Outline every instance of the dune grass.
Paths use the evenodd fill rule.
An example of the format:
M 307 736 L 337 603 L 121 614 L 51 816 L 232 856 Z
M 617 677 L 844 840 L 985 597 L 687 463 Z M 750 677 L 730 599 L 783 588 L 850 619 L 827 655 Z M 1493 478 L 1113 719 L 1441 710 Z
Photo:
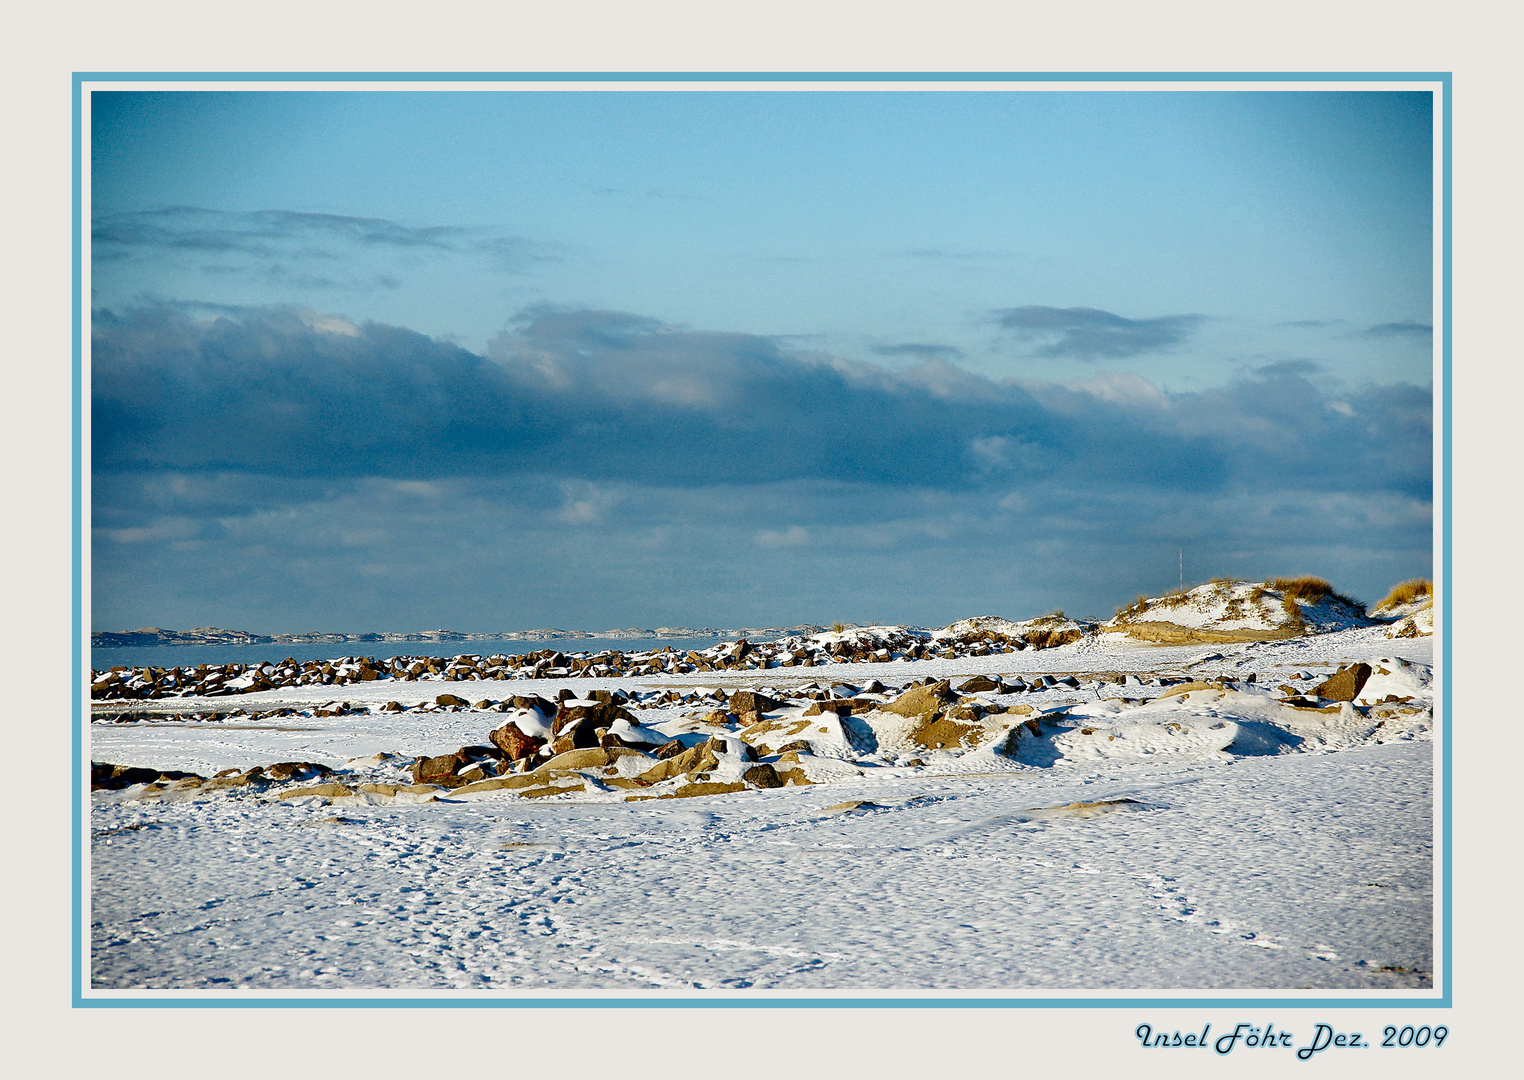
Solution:
M 1326 580 L 1311 575 L 1287 578 L 1272 578 L 1269 583 L 1271 588 L 1281 593 L 1283 598 L 1283 607 L 1289 615 L 1293 614 L 1293 607 L 1298 601 L 1314 605 L 1326 599 L 1331 599 L 1364 612 L 1366 607 L 1362 602 L 1336 591 Z M 1300 617 L 1298 610 L 1296 617 Z
M 1420 598 L 1433 596 L 1433 584 L 1431 580 L 1419 578 L 1405 581 L 1395 586 L 1387 596 L 1376 606 L 1375 611 L 1380 611 L 1409 603 Z
M 1133 603 L 1116 608 L 1116 619 L 1125 621 L 1148 610 L 1148 598 L 1140 594 Z

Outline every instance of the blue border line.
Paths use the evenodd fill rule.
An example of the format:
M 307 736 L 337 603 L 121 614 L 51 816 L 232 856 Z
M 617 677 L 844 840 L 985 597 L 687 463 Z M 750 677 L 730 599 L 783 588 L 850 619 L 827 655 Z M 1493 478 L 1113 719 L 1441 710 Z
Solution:
M 878 82 L 882 81 L 905 82 L 1252 82 L 1256 81 L 1325 82 L 1440 81 L 1448 87 L 1448 72 L 957 72 L 676 72 L 167 72 L 75 72 L 76 81 L 130 81 L 431 82 L 609 82 Z
M 1453 811 L 1452 804 L 1453 721 L 1452 702 L 1454 675 L 1451 624 L 1452 602 L 1452 248 L 1452 136 L 1451 132 L 1452 102 L 1451 74 L 1442 76 L 1443 153 L 1442 166 L 1442 308 L 1443 316 L 1441 397 L 1442 554 L 1441 569 L 1443 635 L 1441 645 L 1443 685 L 1442 774 L 1443 787 L 1441 833 L 1443 846 L 1442 929 L 1444 1005 L 1451 1004 L 1453 967 L 1452 894 Z
M 449 998 L 236 998 L 237 991 L 223 991 L 225 998 L 93 998 L 75 1001 L 77 1007 L 104 1008 L 352 1008 L 375 1007 L 460 1009 L 465 1008 L 667 1009 L 672 1008 L 721 1009 L 878 1008 L 1015 1009 L 1133 1008 L 1211 1010 L 1350 1008 L 1381 1010 L 1450 1007 L 1446 1000 L 1340 999 L 1191 998 L 1187 999 L 1115 998 L 859 998 L 572 998 L 499 998 L 495 997 Z M 444 991 L 465 995 L 476 991 Z
M 71 448 L 72 640 L 71 644 L 72 702 L 71 745 L 72 756 L 71 847 L 71 913 L 73 932 L 71 945 L 71 984 L 74 1002 L 80 1004 L 82 989 L 83 928 L 82 911 L 84 881 L 82 873 L 82 771 L 83 765 L 82 622 L 82 314 L 82 80 L 75 75 L 72 97 L 73 174 L 72 179 L 72 301 Z
M 690 72 L 480 73 L 290 72 L 75 72 L 73 76 L 72 477 L 72 759 L 72 1006 L 78 1008 L 699 1008 L 955 1008 L 959 1009 L 1098 1008 L 1213 1009 L 1248 1008 L 1449 1008 L 1453 1006 L 1452 859 L 1452 711 L 1453 659 L 1451 629 L 1452 483 L 1451 72 L 1066 72 Z M 1442 533 L 1441 576 L 1443 692 L 1442 697 L 1442 994 L 1434 998 L 941 998 L 488 998 L 472 997 L 396 998 L 83 997 L 82 838 L 83 775 L 82 448 L 82 84 L 86 81 L 147 82 L 211 81 L 332 82 L 880 82 L 1440 82 L 1442 95 L 1442 334 L 1441 419 Z

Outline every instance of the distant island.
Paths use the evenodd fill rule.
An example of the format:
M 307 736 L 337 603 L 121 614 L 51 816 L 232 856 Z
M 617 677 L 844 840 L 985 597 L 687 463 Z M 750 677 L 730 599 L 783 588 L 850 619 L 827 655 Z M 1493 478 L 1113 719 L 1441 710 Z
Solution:
M 820 627 L 809 624 L 789 627 L 746 628 L 732 629 L 683 627 L 631 628 L 594 631 L 553 628 L 489 633 L 466 633 L 443 629 L 403 633 L 396 632 L 340 633 L 321 632 L 263 635 L 241 630 L 201 627 L 183 631 L 153 627 L 121 632 L 92 632 L 91 648 L 174 646 L 229 646 L 271 644 L 305 644 L 397 642 L 538 641 L 569 639 L 609 639 L 622 640 L 744 637 L 758 639 L 819 631 Z

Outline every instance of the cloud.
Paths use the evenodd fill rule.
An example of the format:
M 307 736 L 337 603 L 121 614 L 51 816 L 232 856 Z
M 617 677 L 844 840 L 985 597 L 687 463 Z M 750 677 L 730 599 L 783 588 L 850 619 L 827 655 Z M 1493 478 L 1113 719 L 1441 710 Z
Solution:
M 754 536 L 754 542 L 761 547 L 796 547 L 808 544 L 810 540 L 809 532 L 801 526 L 793 525 L 784 530 L 759 530 Z
M 1293 359 L 1269 363 L 1254 368 L 1254 373 L 1262 378 L 1273 378 L 1286 376 L 1299 377 L 1314 374 L 1322 370 L 1322 365 L 1314 361 L 1306 359 Z
M 1203 320 L 1203 316 L 1190 314 L 1162 316 L 1148 319 L 1130 319 L 1097 309 L 1085 307 L 1059 308 L 1041 305 L 996 310 L 992 313 L 998 325 L 1014 332 L 1019 339 L 1039 343 L 1033 355 L 1040 358 L 1119 359 L 1169 348 L 1185 340 Z
M 919 259 L 945 260 L 969 263 L 1002 260 L 1016 257 L 1014 253 L 1005 251 L 982 249 L 933 248 L 903 250 L 891 253 L 897 256 Z
M 1376 338 L 1402 338 L 1432 340 L 1433 328 L 1431 324 L 1412 321 L 1402 321 L 1372 325 L 1364 331 L 1364 336 Z
M 962 350 L 952 346 L 924 343 L 897 343 L 871 346 L 871 351 L 876 355 L 890 357 L 908 357 L 913 359 L 926 360 L 938 359 L 955 360 L 963 358 L 965 354 Z
M 174 207 L 103 215 L 92 222 L 91 239 L 99 259 L 126 249 L 161 249 L 206 252 L 241 252 L 269 256 L 295 242 L 339 241 L 370 246 L 451 249 L 466 230 L 453 226 L 408 227 L 385 219 L 277 210 L 230 212 L 191 207 Z M 329 253 L 317 247 L 297 252 L 310 257 L 327 257 Z
M 231 469 L 297 476 L 383 475 L 406 480 L 530 470 L 591 481 L 628 477 L 687 486 L 804 478 L 942 490 L 979 486 L 1003 460 L 1033 479 L 1065 479 L 1086 487 L 1123 481 L 1209 491 L 1248 474 L 1276 484 L 1275 470 L 1291 460 L 1322 473 L 1364 461 L 1363 484 L 1427 474 L 1430 449 L 1426 429 L 1400 449 L 1336 425 L 1347 420 L 1303 407 L 1324 397 L 1293 370 L 1196 394 L 1167 395 L 1137 376 L 1102 378 L 1068 387 L 999 383 L 938 359 L 899 373 L 794 349 L 762 336 L 685 329 L 622 312 L 534 309 L 490 343 L 485 356 L 400 328 L 291 309 L 261 309 L 200 320 L 166 307 L 96 315 L 93 339 L 93 451 L 98 468 L 204 472 Z M 1397 400 L 1375 389 L 1344 398 L 1361 418 L 1382 416 Z M 1414 388 L 1415 402 L 1428 409 L 1429 391 Z
M 1058 384 L 997 382 L 938 359 L 895 372 L 796 348 L 777 338 L 676 327 L 632 312 L 530 309 L 480 354 L 408 330 L 299 309 L 151 309 L 95 313 L 92 341 L 92 520 L 97 626 L 242 624 L 264 611 L 263 629 L 414 629 L 474 621 L 471 630 L 583 622 L 595 627 L 814 619 L 944 621 L 985 610 L 1030 615 L 1052 605 L 1112 604 L 1172 581 L 1178 546 L 1207 573 L 1319 572 L 1358 593 L 1425 572 L 1432 497 L 1432 389 L 1405 385 L 1346 387 L 1334 399 L 1291 367 L 1192 393 L 1168 393 L 1133 374 Z M 354 566 L 390 567 L 373 588 L 355 584 Z M 889 581 L 895 601 L 874 610 Z
M 226 261 L 240 257 L 277 263 L 263 272 L 274 274 L 290 273 L 285 264 L 301 262 L 331 263 L 358 252 L 455 254 L 469 256 L 500 272 L 521 273 L 538 263 L 558 261 L 562 254 L 555 246 L 479 226 L 411 226 L 380 218 L 274 210 L 230 212 L 196 207 L 171 207 L 102 215 L 91 222 L 92 260 L 103 265 L 147 257 L 219 257 L 225 261 L 203 269 L 222 274 L 248 272 L 244 264 Z M 307 275 L 299 283 L 313 287 L 333 287 L 346 283 L 319 275 Z

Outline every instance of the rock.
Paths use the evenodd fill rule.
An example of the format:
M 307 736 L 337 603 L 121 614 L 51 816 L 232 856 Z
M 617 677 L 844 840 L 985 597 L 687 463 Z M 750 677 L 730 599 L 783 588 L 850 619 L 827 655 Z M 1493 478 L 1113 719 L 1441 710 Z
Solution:
M 308 762 L 281 762 L 269 766 L 265 766 L 260 770 L 265 778 L 277 782 L 285 782 L 291 780 L 304 780 L 316 777 L 325 777 L 333 775 L 332 770 L 319 764 Z
M 510 762 L 535 756 L 544 744 L 544 740 L 524 734 L 516 724 L 510 723 L 491 732 L 488 737 Z
M 654 784 L 681 775 L 691 775 L 714 769 L 718 766 L 718 761 L 711 748 L 710 744 L 706 742 L 663 760 L 659 760 L 657 764 L 638 777 L 644 784 Z
M 154 783 L 162 779 L 176 780 L 196 775 L 194 774 L 174 772 L 164 773 L 157 769 L 114 765 L 102 762 L 91 762 L 91 790 L 121 790 L 134 785 Z
M 894 701 L 878 706 L 881 710 L 907 717 L 917 717 L 933 712 L 944 702 L 954 697 L 948 680 L 942 680 L 929 685 L 912 688 L 901 694 Z
M 758 788 L 779 788 L 784 786 L 784 782 L 778 775 L 773 765 L 769 764 L 758 764 L 746 770 L 743 774 L 744 781 Z
M 968 694 L 1001 690 L 1001 684 L 996 680 L 984 675 L 979 675 L 968 680 L 958 687 L 958 693 Z
M 353 790 L 341 783 L 325 783 L 306 788 L 297 789 L 281 794 L 279 798 L 283 801 L 305 796 L 318 796 L 330 799 L 355 795 Z
M 660 760 L 670 759 L 686 752 L 684 745 L 678 740 L 674 739 L 660 747 L 656 752 L 656 757 Z
M 777 753 L 781 755 L 793 752 L 812 752 L 811 745 L 807 740 L 795 740 L 782 745 L 777 748 Z
M 436 786 L 430 785 L 403 785 L 391 784 L 363 783 L 358 786 L 360 791 L 383 796 L 392 797 L 399 793 L 420 794 L 420 795 L 437 793 L 440 789 Z
M 1312 693 L 1317 697 L 1327 700 L 1353 702 L 1359 695 L 1372 672 L 1370 665 L 1362 662 L 1348 667 L 1341 667 L 1335 674 L 1313 689 Z
M 537 768 L 534 773 L 547 776 L 554 770 L 567 770 L 574 771 L 586 768 L 595 768 L 609 765 L 617 757 L 602 747 L 593 747 L 572 750 L 558 754 Z
M 399 702 L 393 700 L 386 703 L 381 707 L 380 711 L 385 712 L 392 713 L 405 711 L 405 707 Z
M 667 798 L 686 798 L 731 793 L 746 790 L 746 784 L 742 782 L 723 783 L 719 782 L 698 782 L 681 786 L 671 793 L 660 797 Z
M 767 696 L 748 690 L 738 690 L 729 697 L 729 711 L 738 715 L 750 712 L 759 713 L 778 709 L 782 707 L 781 703 Z
M 558 708 L 558 703 L 550 701 L 536 695 L 514 695 L 507 703 L 518 709 L 529 709 L 537 711 L 546 716 L 553 716 Z
M 610 727 L 616 719 L 624 719 L 633 723 L 640 722 L 622 706 L 610 701 L 573 705 L 562 703 L 556 711 L 552 726 L 553 733 L 558 736 L 577 722 L 583 722 L 591 734 L 598 727 Z
M 413 768 L 413 775 L 416 783 L 452 787 L 460 786 L 464 781 L 457 776 L 457 772 L 466 762 L 459 753 L 427 758 L 420 758 Z
M 435 703 L 441 706 L 453 706 L 464 707 L 468 706 L 468 702 L 463 699 L 451 694 L 441 694 L 436 697 Z

